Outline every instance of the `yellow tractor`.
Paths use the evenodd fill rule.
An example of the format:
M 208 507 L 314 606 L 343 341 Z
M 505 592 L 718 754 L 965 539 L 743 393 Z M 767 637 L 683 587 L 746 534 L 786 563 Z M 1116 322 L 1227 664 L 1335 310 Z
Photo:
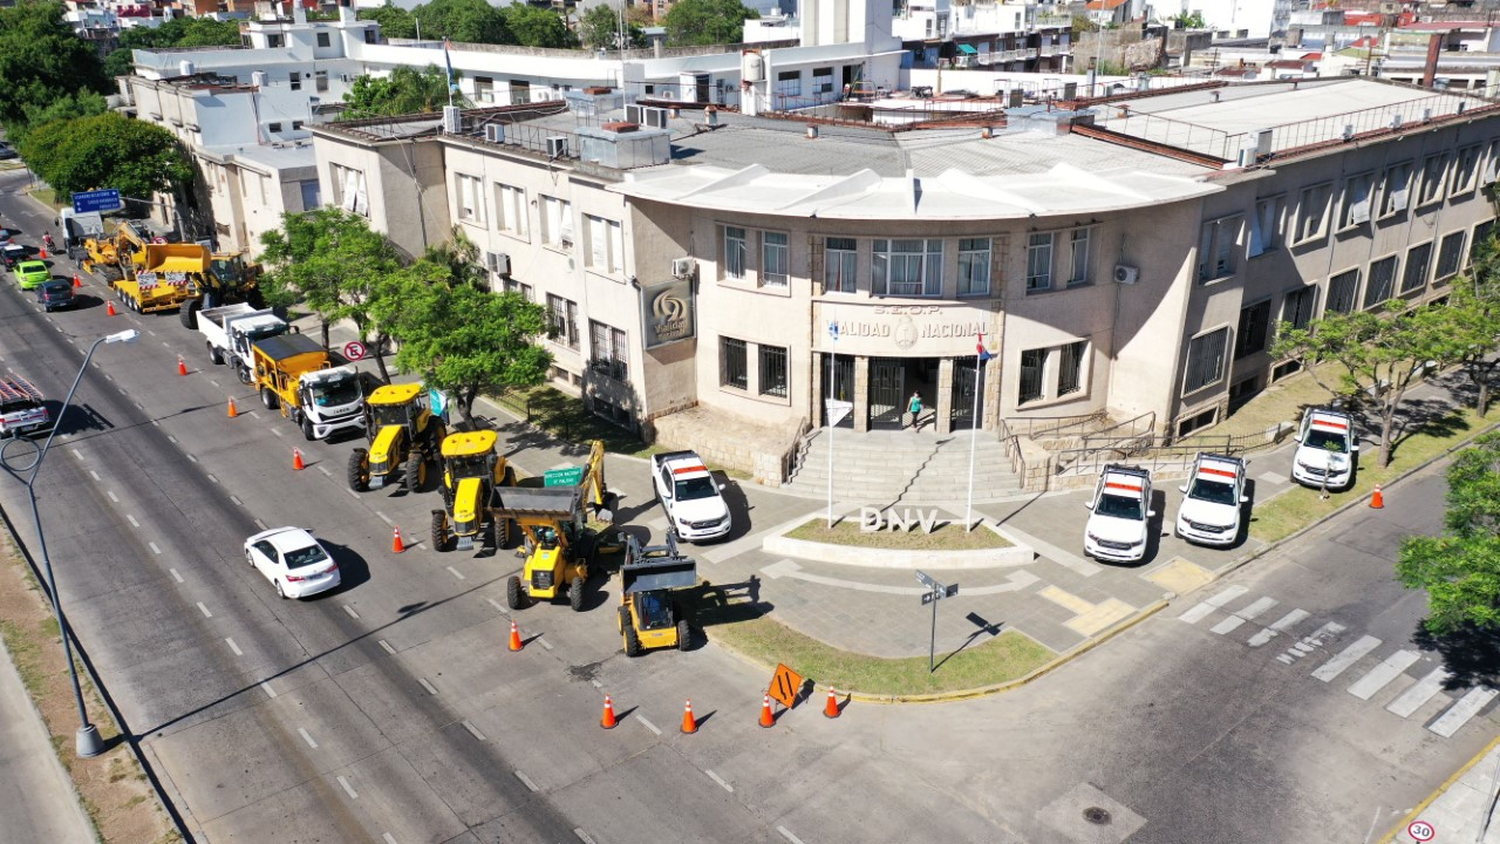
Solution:
M 625 558 L 620 569 L 622 604 L 618 611 L 618 626 L 623 639 L 623 650 L 628 657 L 636 657 L 648 649 L 675 647 L 684 652 L 692 647 L 692 628 L 679 597 L 698 586 L 695 560 L 679 553 L 674 532 L 668 531 L 666 545 L 642 547 L 633 535 L 628 538 Z
M 419 492 L 426 483 L 427 463 L 439 461 L 440 445 L 446 433 L 443 421 L 431 412 L 423 386 L 417 383 L 381 385 L 366 398 L 366 432 L 370 448 L 356 448 L 350 455 L 347 468 L 347 480 L 351 490 L 360 491 L 388 486 L 394 482 L 398 469 L 404 467 L 403 485 L 408 492 Z
M 566 593 L 573 611 L 583 610 L 585 586 L 597 548 L 597 536 L 586 525 L 580 487 L 521 488 L 508 486 L 500 494 L 501 502 L 494 517 L 512 520 L 519 528 L 524 542 L 525 563 L 522 575 L 509 577 L 507 584 L 507 603 L 512 610 L 522 609 L 532 601 L 552 601 Z
M 443 470 L 440 489 L 446 508 L 432 510 L 431 535 L 432 547 L 441 552 L 451 547 L 461 551 L 473 550 L 477 539 L 482 545 L 486 521 L 497 551 L 507 544 L 509 521 L 494 514 L 501 486 L 514 486 L 514 475 L 504 457 L 496 453 L 497 434 L 491 430 L 452 433 L 442 441 L 441 452 Z

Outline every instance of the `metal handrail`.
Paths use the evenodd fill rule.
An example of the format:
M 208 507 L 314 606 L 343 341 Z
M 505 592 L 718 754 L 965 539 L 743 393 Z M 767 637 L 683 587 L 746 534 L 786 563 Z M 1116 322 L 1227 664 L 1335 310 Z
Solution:
M 781 483 L 788 483 L 796 473 L 800 470 L 802 459 L 807 450 L 805 447 L 814 432 L 808 416 L 804 415 L 800 420 L 797 434 L 793 439 L 791 446 L 783 454 L 781 460 Z

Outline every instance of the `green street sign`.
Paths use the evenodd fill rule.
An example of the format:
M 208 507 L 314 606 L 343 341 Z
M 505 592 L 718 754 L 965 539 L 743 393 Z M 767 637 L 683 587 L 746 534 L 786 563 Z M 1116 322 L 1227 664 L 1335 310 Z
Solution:
M 584 475 L 584 467 L 569 467 L 565 468 L 547 470 L 544 474 L 544 487 L 561 487 L 576 486 L 582 482 Z

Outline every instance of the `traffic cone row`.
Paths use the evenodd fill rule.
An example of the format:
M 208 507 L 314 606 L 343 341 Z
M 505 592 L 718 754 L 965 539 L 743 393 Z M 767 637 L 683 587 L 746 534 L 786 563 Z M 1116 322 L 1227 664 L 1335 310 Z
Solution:
M 1382 490 L 1380 484 L 1375 484 L 1370 503 L 1370 509 L 1383 509 L 1384 506 Z
M 523 650 L 523 643 L 520 636 L 517 622 L 513 619 L 511 623 L 509 642 L 509 650 L 514 652 Z
M 299 471 L 304 470 L 305 464 L 300 449 L 294 448 L 294 453 L 293 466 L 294 470 Z
M 614 710 L 611 695 L 605 694 L 600 726 L 604 729 L 612 729 L 618 725 L 618 719 Z M 697 721 L 693 713 L 691 699 L 686 699 L 680 731 L 685 734 L 697 733 L 698 728 Z M 767 693 L 763 698 L 763 703 L 759 721 L 761 728 L 775 726 L 776 717 L 772 710 L 770 697 Z M 840 708 L 835 689 L 830 686 L 828 698 L 824 711 L 825 717 L 832 719 L 840 717 Z M 516 623 L 513 619 L 511 637 L 512 641 L 511 650 L 520 650 L 520 642 Z
M 393 538 L 392 552 L 397 554 L 404 553 L 404 544 L 398 527 L 393 526 L 394 531 Z

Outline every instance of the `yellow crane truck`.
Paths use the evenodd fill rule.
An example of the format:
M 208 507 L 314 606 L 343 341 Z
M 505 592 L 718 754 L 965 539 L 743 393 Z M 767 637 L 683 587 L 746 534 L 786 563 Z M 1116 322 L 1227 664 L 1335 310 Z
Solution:
M 665 545 L 643 547 L 633 535 L 628 537 L 625 558 L 620 569 L 622 604 L 618 611 L 618 627 L 623 639 L 623 650 L 628 657 L 636 657 L 648 649 L 676 647 L 684 652 L 692 647 L 692 627 L 680 598 L 698 585 L 695 560 L 678 552 L 675 533 L 669 530 Z
M 358 492 L 390 485 L 395 479 L 397 471 L 404 467 L 403 485 L 408 492 L 418 492 L 425 484 L 427 463 L 439 461 L 440 446 L 447 433 L 440 417 L 431 412 L 423 386 L 418 383 L 380 385 L 366 399 L 366 434 L 369 444 L 368 448 L 356 448 L 350 455 L 347 468 L 347 480 L 351 489 Z
M 507 582 L 507 603 L 512 610 L 522 609 L 533 601 L 552 601 L 566 594 L 573 611 L 583 610 L 585 586 L 597 548 L 598 537 L 586 524 L 581 487 L 571 486 L 543 488 L 508 487 L 501 492 L 497 516 L 510 520 L 518 526 L 524 542 L 525 564 L 521 576 L 511 576 Z
M 441 552 L 451 547 L 461 551 L 473 550 L 476 540 L 482 543 L 485 529 L 492 535 L 495 550 L 503 549 L 508 539 L 508 520 L 496 515 L 494 508 L 499 502 L 500 487 L 514 485 L 514 473 L 507 465 L 505 457 L 496 453 L 497 433 L 491 429 L 448 434 L 441 445 L 442 477 L 440 489 L 446 508 L 432 510 L 431 535 L 432 547 Z
M 131 265 L 136 270 L 124 273 L 121 278 L 113 282 L 118 298 L 130 309 L 140 313 L 151 313 L 181 308 L 189 301 L 201 296 L 200 285 L 212 257 L 208 247 L 197 244 L 178 243 L 166 244 L 145 244 L 141 265 L 136 266 L 133 259 Z
M 363 427 L 365 423 L 363 390 L 357 370 L 353 366 L 332 367 L 326 350 L 318 342 L 299 334 L 283 334 L 258 340 L 251 345 L 254 376 L 263 404 L 268 410 L 279 410 L 281 415 L 299 426 L 307 440 L 326 439 L 335 431 Z

